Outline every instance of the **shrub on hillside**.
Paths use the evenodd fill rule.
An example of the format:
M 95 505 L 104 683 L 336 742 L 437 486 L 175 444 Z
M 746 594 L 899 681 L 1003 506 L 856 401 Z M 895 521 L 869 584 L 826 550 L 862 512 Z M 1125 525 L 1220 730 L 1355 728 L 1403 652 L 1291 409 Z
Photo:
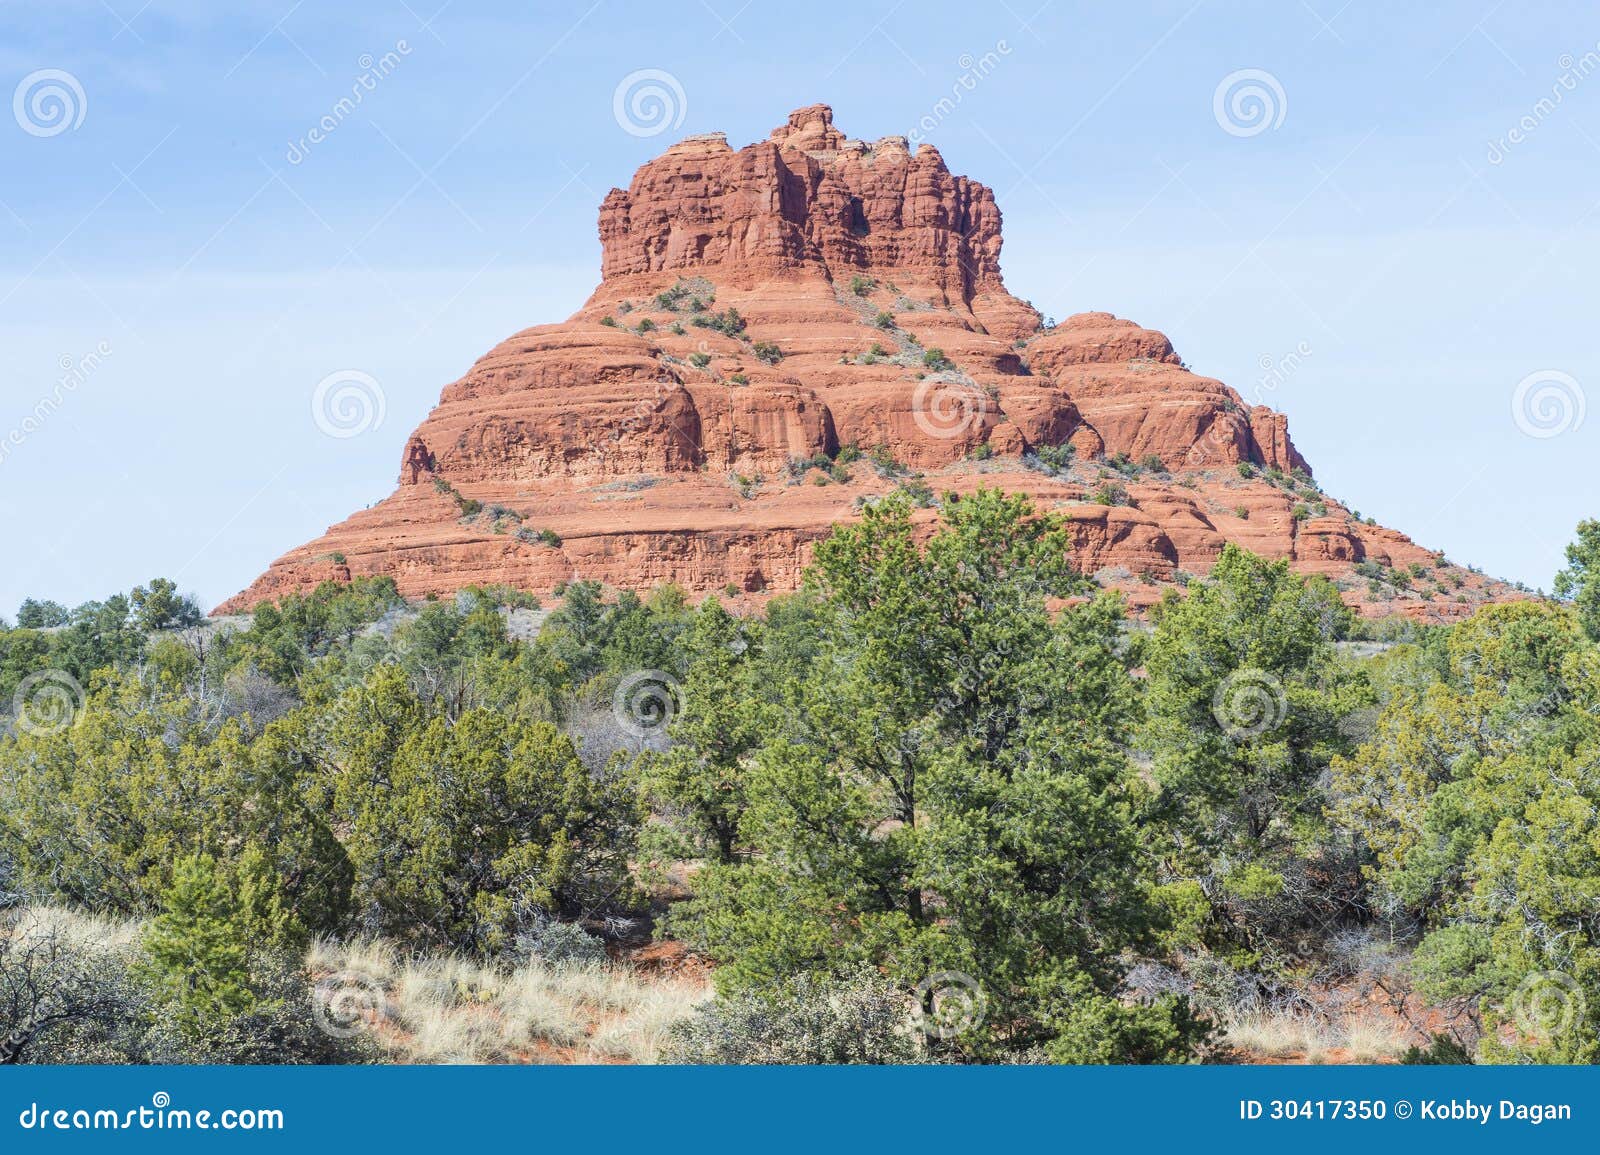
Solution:
M 607 961 L 607 952 L 601 939 L 585 931 L 577 923 L 560 921 L 546 917 L 538 917 L 515 935 L 509 955 L 516 963 L 541 962 L 554 965 L 598 965 Z
M 906 1064 L 925 1058 L 910 1013 L 908 996 L 873 971 L 867 970 L 842 978 L 801 974 L 784 988 L 757 994 L 746 994 L 709 1003 L 673 1028 L 663 1056 L 667 1062 L 702 1064 Z

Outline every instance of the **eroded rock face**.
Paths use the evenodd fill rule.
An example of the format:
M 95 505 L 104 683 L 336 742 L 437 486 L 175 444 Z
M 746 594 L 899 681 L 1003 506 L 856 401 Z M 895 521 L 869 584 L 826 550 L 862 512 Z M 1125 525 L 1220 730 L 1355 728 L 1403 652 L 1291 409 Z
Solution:
M 673 581 L 693 592 L 774 593 L 796 588 L 815 542 L 873 498 L 908 482 L 957 495 L 991 485 L 1029 492 L 1039 506 L 1070 518 L 1078 565 L 1147 605 L 1172 581 L 1207 570 L 1228 541 L 1339 579 L 1348 599 L 1369 612 L 1456 613 L 1493 592 L 1476 575 L 1427 578 L 1422 594 L 1374 597 L 1372 567 L 1435 569 L 1440 559 L 1396 532 L 1365 524 L 1317 490 L 1279 412 L 1247 405 L 1231 387 L 1189 371 L 1164 335 L 1106 313 L 1082 313 L 1052 327 L 1003 288 L 999 210 L 988 187 L 949 172 L 937 151 L 892 136 L 870 144 L 844 137 L 822 104 L 797 111 L 766 140 L 735 151 L 720 134 L 689 138 L 641 168 L 627 190 L 613 189 L 600 208 L 603 281 L 575 317 L 514 334 L 479 360 L 404 444 L 397 492 L 281 558 L 218 612 L 233 612 L 329 578 L 390 573 L 408 597 L 449 592 L 472 583 L 505 583 L 542 593 L 575 578 L 640 590 Z
M 830 271 L 836 276 L 852 269 L 886 275 L 919 275 L 964 302 L 980 291 L 1000 291 L 1000 215 L 989 188 L 949 172 L 937 151 L 927 145 L 910 154 L 904 137 L 887 137 L 872 144 L 847 138 L 833 127 L 831 109 L 820 104 L 797 111 L 765 141 L 734 151 L 721 134 L 690 138 L 639 169 L 628 190 L 613 189 L 600 208 L 604 280 L 688 271 L 724 283 L 753 283 L 779 272 Z

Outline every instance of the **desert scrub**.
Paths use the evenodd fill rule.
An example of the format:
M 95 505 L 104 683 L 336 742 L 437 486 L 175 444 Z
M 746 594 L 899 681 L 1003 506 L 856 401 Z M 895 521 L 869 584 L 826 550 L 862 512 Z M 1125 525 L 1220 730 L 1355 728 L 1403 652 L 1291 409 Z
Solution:
M 475 499 L 465 497 L 449 482 L 442 477 L 434 476 L 433 483 L 436 492 L 448 497 L 457 504 L 459 517 L 464 521 L 470 521 L 484 511 L 483 503 Z
M 1092 499 L 1095 504 L 1107 506 L 1126 506 L 1130 499 L 1127 490 L 1119 484 L 1106 480 L 1094 492 Z
M 1248 1055 L 1279 1059 L 1297 1058 L 1307 1063 L 1326 1062 L 1334 1052 L 1344 1052 L 1348 1062 L 1365 1063 L 1396 1059 L 1406 1052 L 1407 1036 L 1399 1024 L 1374 1017 L 1357 1016 L 1344 1021 L 1330 1021 L 1304 1014 L 1258 1012 L 1242 1014 L 1226 1019 L 1223 1029 L 1224 1044 Z
M 184 1009 L 182 992 L 161 981 L 163 969 L 149 951 L 182 943 L 179 952 L 192 967 L 187 976 L 204 982 L 215 952 L 194 933 L 199 921 L 170 925 L 165 934 L 151 938 L 151 924 L 91 915 L 55 906 L 16 907 L 0 914 L 0 1005 L 4 1010 L 6 1060 L 12 1063 L 82 1064 L 216 1063 L 239 1064 L 330 1064 L 370 1061 L 377 1056 L 364 1039 L 335 1037 L 322 1028 L 313 989 L 298 961 L 272 949 L 253 948 L 238 978 L 248 996 L 231 1014 L 225 1008 L 198 1019 Z
M 508 507 L 498 503 L 490 503 L 483 512 L 483 516 L 489 520 L 491 531 L 499 535 L 507 532 L 507 526 L 514 528 L 521 525 L 524 519 L 522 514 Z
M 728 336 L 736 337 L 743 333 L 746 327 L 746 321 L 735 308 L 731 307 L 725 311 L 716 313 L 696 312 L 691 316 L 690 324 L 697 327 L 708 328 Z
M 897 460 L 888 446 L 880 443 L 869 450 L 867 456 L 869 463 L 881 478 L 892 479 L 906 476 L 909 471 L 906 466 Z
M 686 309 L 692 312 L 704 311 L 707 300 L 715 300 L 715 286 L 707 279 L 700 277 L 679 278 L 672 286 L 656 295 L 655 302 L 659 308 L 674 312 L 680 312 Z
M 1054 477 L 1062 477 L 1070 470 L 1075 453 L 1074 447 L 1066 443 L 1057 446 L 1041 445 L 1036 447 L 1024 457 L 1024 464 L 1035 471 Z
M 753 354 L 760 360 L 769 365 L 774 365 L 781 361 L 785 355 L 778 345 L 769 341 L 755 341 L 752 347 Z
M 662 1058 L 674 1063 L 766 1065 L 787 1064 L 902 1064 L 920 1061 L 926 1056 L 912 1021 L 910 999 L 875 972 L 865 969 L 857 975 L 838 979 L 801 974 L 781 989 L 704 1003 L 669 1029 Z
M 786 470 L 792 483 L 802 479 L 810 471 L 814 469 L 826 472 L 833 468 L 834 460 L 825 453 L 818 453 L 808 457 L 791 457 L 786 464 Z
M 1125 452 L 1118 452 L 1107 457 L 1104 462 L 1110 468 L 1127 477 L 1136 477 L 1141 471 L 1141 466 L 1137 463 Z
M 552 548 L 559 547 L 562 543 L 561 537 L 549 528 L 536 530 L 530 527 L 519 527 L 515 532 L 514 536 L 519 540 L 527 544 L 535 544 L 547 546 Z
M 645 978 L 627 966 L 607 962 L 576 938 L 580 931 L 545 928 L 531 952 L 488 962 L 453 954 L 403 956 L 390 943 L 369 939 L 343 944 L 320 942 L 313 947 L 306 964 L 325 989 L 336 990 L 340 982 L 364 993 L 374 1010 L 366 1027 L 388 1061 L 403 1063 L 484 1063 L 537 1061 L 560 1057 L 588 1063 L 604 1059 L 656 1063 L 671 1027 L 691 1015 L 710 993 L 699 983 L 680 978 Z

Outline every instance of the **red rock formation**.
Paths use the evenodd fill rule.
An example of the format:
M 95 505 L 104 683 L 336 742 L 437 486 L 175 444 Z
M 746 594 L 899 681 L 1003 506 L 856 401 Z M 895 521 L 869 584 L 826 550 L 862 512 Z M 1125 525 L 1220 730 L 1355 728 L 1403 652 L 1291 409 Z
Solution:
M 937 151 L 890 136 L 871 144 L 844 137 L 823 105 L 798 110 L 766 140 L 735 151 L 720 134 L 685 139 L 639 169 L 627 190 L 613 189 L 600 208 L 603 281 L 574 318 L 517 333 L 477 361 L 405 444 L 397 493 L 280 559 L 219 613 L 353 574 L 392 574 L 406 595 L 442 594 L 472 583 L 503 582 L 541 592 L 578 577 L 641 590 L 670 580 L 696 592 L 793 590 L 817 540 L 915 469 L 932 489 L 965 493 L 983 484 L 1022 490 L 1070 519 L 1078 564 L 1146 605 L 1182 573 L 1204 573 L 1228 541 L 1334 577 L 1367 612 L 1453 613 L 1483 596 L 1481 579 L 1452 569 L 1423 595 L 1374 595 L 1352 568 L 1434 566 L 1437 558 L 1402 535 L 1363 523 L 1317 490 L 1279 412 L 1247 406 L 1226 384 L 1189 372 L 1165 336 L 1105 313 L 1078 314 L 1053 328 L 1003 288 L 1000 215 L 990 188 L 949 172 Z M 1037 455 L 1068 445 L 1076 452 L 1070 471 L 1039 469 Z

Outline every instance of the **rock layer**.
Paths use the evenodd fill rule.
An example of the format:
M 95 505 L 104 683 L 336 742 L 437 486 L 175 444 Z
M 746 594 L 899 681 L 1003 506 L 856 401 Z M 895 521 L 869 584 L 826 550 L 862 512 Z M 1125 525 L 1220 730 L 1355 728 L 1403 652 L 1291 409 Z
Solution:
M 673 581 L 694 593 L 764 594 L 796 588 L 815 542 L 871 499 L 897 488 L 959 494 L 986 485 L 1022 491 L 1070 520 L 1077 564 L 1145 606 L 1168 584 L 1206 571 L 1227 541 L 1335 578 L 1363 612 L 1450 617 L 1501 591 L 1394 532 L 1362 521 L 1317 489 L 1280 413 L 1246 405 L 1231 387 L 1189 371 L 1164 335 L 1106 313 L 1083 313 L 1052 326 L 1003 287 L 1000 215 L 990 188 L 949 172 L 937 151 L 891 136 L 870 144 L 844 137 L 822 104 L 797 111 L 766 140 L 735 151 L 720 134 L 686 139 L 640 169 L 627 190 L 613 189 L 600 208 L 603 282 L 568 322 L 532 327 L 502 342 L 443 392 L 438 406 L 404 444 L 397 492 L 281 558 L 218 612 L 235 612 L 327 579 L 390 573 L 408 597 L 447 593 L 470 584 L 505 583 L 543 593 L 577 578 L 638 590 Z

